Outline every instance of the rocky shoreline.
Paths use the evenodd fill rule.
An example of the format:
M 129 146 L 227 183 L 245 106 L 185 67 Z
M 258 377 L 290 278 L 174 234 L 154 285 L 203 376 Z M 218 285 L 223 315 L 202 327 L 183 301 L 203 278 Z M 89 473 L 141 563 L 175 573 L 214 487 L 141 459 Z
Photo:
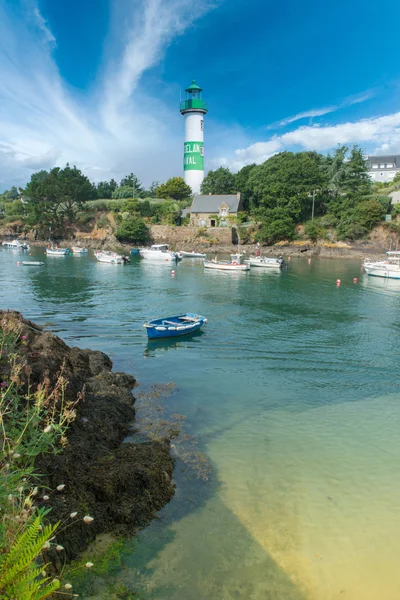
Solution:
M 169 440 L 161 438 L 157 440 L 146 439 L 140 443 L 126 441 L 135 419 L 135 399 L 131 391 L 135 384 L 135 378 L 124 373 L 113 372 L 111 359 L 102 352 L 69 347 L 56 335 L 25 319 L 18 313 L 0 311 L 0 316 L 17 320 L 21 328 L 21 335 L 26 336 L 26 353 L 29 370 L 24 385 L 37 386 L 44 382 L 51 390 L 61 374 L 66 384 L 60 402 L 76 402 L 74 408 L 76 415 L 68 430 L 65 447 L 61 453 L 40 455 L 36 461 L 36 471 L 42 475 L 38 484 L 41 489 L 48 489 L 49 500 L 39 499 L 40 505 L 51 509 L 47 517 L 52 523 L 68 521 L 70 513 L 77 512 L 79 516 L 90 515 L 95 520 L 87 527 L 80 518 L 71 526 L 57 531 L 57 542 L 65 548 L 63 559 L 69 561 L 77 557 L 99 533 L 113 533 L 131 535 L 151 521 L 157 513 L 175 495 L 172 481 L 173 467 Z M 49 558 L 57 570 L 61 557 L 55 551 Z M 60 492 L 51 492 L 61 485 L 66 487 Z

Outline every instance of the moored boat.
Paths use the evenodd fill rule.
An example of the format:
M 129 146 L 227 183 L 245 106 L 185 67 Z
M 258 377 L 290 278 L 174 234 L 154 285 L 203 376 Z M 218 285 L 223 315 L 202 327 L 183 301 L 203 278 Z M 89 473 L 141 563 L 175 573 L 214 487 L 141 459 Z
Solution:
M 374 276 L 378 277 L 394 279 L 400 279 L 400 252 L 398 251 L 387 252 L 387 259 L 383 261 L 372 261 L 368 259 L 365 260 L 363 265 L 365 273 L 370 276 Z
M 2 242 L 2 246 L 7 247 L 5 248 L 24 250 L 30 250 L 30 245 L 26 242 L 22 242 L 22 244 L 19 240 L 15 239 L 16 240 L 8 241 L 4 241 Z
M 22 261 L 22 265 L 25 266 L 44 266 L 45 263 L 41 261 Z
M 205 268 L 218 270 L 229 271 L 239 271 L 244 272 L 250 270 L 250 265 L 245 263 L 243 259 L 243 255 L 239 253 L 237 254 L 231 254 L 231 261 L 218 261 L 217 259 L 209 260 L 204 260 L 203 263 Z
M 175 262 L 181 259 L 176 252 L 169 251 L 169 246 L 166 244 L 156 244 L 148 248 L 140 248 L 139 251 L 141 258 L 152 260 L 164 262 Z
M 108 251 L 100 251 L 100 250 L 95 252 L 95 256 L 98 261 L 104 263 L 118 264 L 122 264 L 127 261 L 124 257 L 114 252 Z
M 183 251 L 179 251 L 178 254 L 181 258 L 206 258 L 206 254 L 204 253 L 198 253 L 193 251 L 191 252 Z
M 189 334 L 200 329 L 207 320 L 204 316 L 193 313 L 186 313 L 176 316 L 154 319 L 144 324 L 149 339 L 157 339 L 169 337 L 177 337 Z
M 252 267 L 257 267 L 267 269 L 280 269 L 287 265 L 286 264 L 282 256 L 275 258 L 271 257 L 255 256 L 251 256 L 244 262 Z
M 73 246 L 72 249 L 72 253 L 78 255 L 86 254 L 88 253 L 88 249 L 83 247 L 75 246 Z
M 49 256 L 65 256 L 70 254 L 70 250 L 67 248 L 62 248 L 51 246 L 50 246 L 46 248 L 46 255 Z

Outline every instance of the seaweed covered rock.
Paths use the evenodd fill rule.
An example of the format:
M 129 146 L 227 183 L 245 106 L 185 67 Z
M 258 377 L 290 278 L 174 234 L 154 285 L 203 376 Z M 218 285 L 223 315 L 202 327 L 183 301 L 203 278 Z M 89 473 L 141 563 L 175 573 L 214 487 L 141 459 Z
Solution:
M 60 411 L 68 402 L 73 403 L 74 419 L 69 427 L 62 452 L 55 454 L 41 454 L 36 460 L 36 471 L 41 474 L 39 487 L 44 490 L 39 503 L 51 509 L 48 516 L 51 522 L 62 521 L 62 525 L 57 533 L 57 543 L 64 547 L 67 560 L 75 558 L 97 534 L 102 532 L 133 533 L 139 527 L 146 525 L 174 494 L 172 481 L 173 464 L 168 440 L 149 441 L 134 443 L 126 441 L 135 417 L 135 400 L 131 391 L 136 381 L 131 375 L 113 372 L 111 359 L 102 352 L 71 348 L 57 336 L 26 320 L 18 312 L 5 313 L 0 310 L 0 316 L 15 320 L 24 341 L 27 367 L 21 373 L 21 382 L 26 388 L 40 385 L 57 386 L 61 376 L 63 387 L 58 390 Z M 55 565 L 60 558 L 55 552 L 50 558 Z M 83 521 L 85 514 L 94 519 L 88 524 Z M 76 518 L 69 516 L 77 512 Z M 57 486 L 64 486 L 59 492 Z

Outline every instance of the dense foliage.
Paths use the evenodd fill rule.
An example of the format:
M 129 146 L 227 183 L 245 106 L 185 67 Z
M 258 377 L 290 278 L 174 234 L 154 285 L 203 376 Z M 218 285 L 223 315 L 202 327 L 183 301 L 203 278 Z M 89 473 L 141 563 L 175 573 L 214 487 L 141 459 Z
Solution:
M 201 194 L 213 194 L 220 195 L 236 193 L 236 187 L 235 176 L 228 168 L 220 167 L 214 171 L 210 170 L 204 179 L 201 188 Z
M 117 239 L 122 242 L 144 244 L 148 241 L 150 237 L 148 228 L 144 222 L 140 217 L 130 216 L 129 214 L 128 218 L 122 220 L 117 230 L 116 235 Z
M 192 191 L 190 187 L 184 182 L 183 178 L 179 177 L 171 177 L 166 183 L 159 186 L 156 191 L 158 198 L 170 198 L 176 200 L 183 200 L 187 199 L 192 195 Z

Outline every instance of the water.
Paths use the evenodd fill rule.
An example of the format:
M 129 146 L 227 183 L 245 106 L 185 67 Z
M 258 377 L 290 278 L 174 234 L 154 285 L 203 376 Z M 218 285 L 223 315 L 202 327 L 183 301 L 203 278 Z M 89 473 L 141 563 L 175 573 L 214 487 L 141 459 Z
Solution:
M 133 373 L 141 384 L 176 382 L 177 390 L 166 402 L 168 412 L 188 415 L 187 426 L 211 461 L 213 469 L 209 483 L 189 482 L 178 465 L 176 496 L 152 525 L 126 546 L 125 569 L 114 577 L 142 593 L 144 598 L 162 600 L 337 600 L 399 600 L 400 574 L 397 561 L 400 543 L 399 402 L 400 283 L 360 275 L 360 262 L 292 259 L 288 273 L 269 273 L 253 270 L 249 274 L 205 272 L 200 264 L 189 260 L 176 266 L 176 278 L 171 278 L 171 267 L 135 260 L 128 266 L 99 264 L 91 257 L 44 258 L 40 249 L 32 252 L 47 263 L 41 268 L 17 267 L 18 255 L 11 251 L 0 252 L 0 306 L 21 310 L 27 318 L 47 324 L 69 344 L 103 350 L 112 356 L 116 369 Z M 203 313 L 210 319 L 202 336 L 148 346 L 143 322 L 150 317 L 188 310 Z M 107 598 L 107 592 L 98 588 L 92 597 Z

